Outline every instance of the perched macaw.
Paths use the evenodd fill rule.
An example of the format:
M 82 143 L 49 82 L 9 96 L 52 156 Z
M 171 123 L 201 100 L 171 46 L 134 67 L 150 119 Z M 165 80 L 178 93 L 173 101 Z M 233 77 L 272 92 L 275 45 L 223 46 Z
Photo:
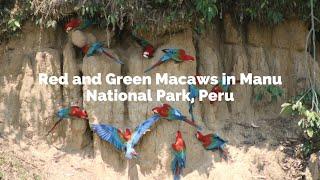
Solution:
M 186 146 L 184 141 L 182 137 L 182 135 L 180 131 L 177 131 L 176 136 L 176 140 L 174 144 L 172 144 L 172 146 L 174 158 L 172 161 L 171 165 L 171 169 L 174 176 L 174 180 L 179 180 L 182 173 L 182 169 L 185 168 L 186 164 Z
M 216 134 L 211 134 L 203 135 L 201 132 L 197 131 L 196 136 L 197 139 L 202 143 L 203 147 L 207 150 L 216 151 L 214 150 L 219 150 L 219 151 L 223 156 L 223 157 L 226 161 L 228 157 L 228 153 L 226 149 L 225 148 L 225 144 L 228 142 L 224 140 Z
M 189 112 L 191 116 L 192 121 L 194 122 L 195 117 L 194 119 L 193 108 L 195 103 L 195 99 L 199 97 L 199 88 L 195 85 L 191 84 L 188 86 L 188 90 L 190 94 L 189 95 L 189 99 L 194 99 L 194 101 L 193 102 L 189 101 Z
M 88 115 L 86 111 L 82 109 L 78 106 L 72 105 L 74 106 L 66 107 L 62 108 L 58 110 L 57 115 L 57 116 L 59 119 L 54 125 L 48 132 L 47 135 L 49 135 L 63 119 L 66 119 L 70 117 L 73 117 L 85 120 L 88 120 Z
M 164 104 L 161 106 L 159 106 L 152 109 L 152 110 L 155 114 L 159 114 L 161 118 L 168 119 L 166 120 L 172 121 L 174 120 L 183 121 L 195 127 L 200 130 L 202 129 L 201 127 L 197 125 L 192 121 L 188 119 L 177 109 L 172 107 L 168 104 Z
M 103 140 L 108 142 L 114 146 L 118 150 L 125 153 L 125 157 L 129 159 L 136 158 L 138 155 L 134 149 L 134 147 L 139 141 L 144 134 L 150 129 L 152 125 L 160 119 L 160 116 L 156 114 L 152 116 L 142 123 L 138 125 L 135 129 L 135 130 L 131 135 L 131 132 L 127 129 L 125 133 L 119 133 L 121 132 L 119 129 L 107 124 L 93 124 L 92 127 L 95 133 Z
M 219 83 L 212 88 L 211 92 L 213 92 L 217 94 L 223 92 L 229 92 L 230 90 L 230 84 L 223 84 L 220 80 Z M 210 101 L 210 104 L 212 104 L 216 101 Z M 237 80 L 236 83 L 238 83 L 241 81 Z
M 170 61 L 168 60 L 173 60 L 177 63 L 183 62 L 186 61 L 194 61 L 195 59 L 194 57 L 186 54 L 185 50 L 181 49 L 178 49 L 170 48 L 168 49 L 164 49 L 162 50 L 165 54 L 161 57 L 159 61 L 144 71 L 145 73 L 150 71 L 154 68 L 158 66 L 163 63 Z
M 83 47 L 82 48 L 83 53 L 85 53 L 87 57 L 93 56 L 94 54 L 98 53 L 102 53 L 106 55 L 108 57 L 115 61 L 119 64 L 124 64 L 123 62 L 115 57 L 109 53 L 107 48 L 104 48 L 102 43 L 100 42 L 96 42 L 90 45 L 88 45 L 88 44 Z
M 93 24 L 93 22 L 87 19 L 83 20 L 79 19 L 72 19 L 67 23 L 65 24 L 64 28 L 66 32 L 68 32 L 72 30 L 83 30 L 87 28 Z
M 147 41 L 144 39 L 138 37 L 133 34 L 132 33 L 132 37 L 143 49 L 143 57 L 148 58 L 148 59 L 152 58 L 155 51 L 154 47 Z

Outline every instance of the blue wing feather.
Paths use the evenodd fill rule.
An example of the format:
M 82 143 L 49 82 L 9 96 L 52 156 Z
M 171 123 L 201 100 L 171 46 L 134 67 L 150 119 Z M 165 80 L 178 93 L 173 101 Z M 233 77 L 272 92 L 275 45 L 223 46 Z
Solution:
M 103 140 L 108 142 L 114 146 L 117 150 L 124 151 L 125 149 L 125 145 L 124 140 L 120 137 L 118 133 L 118 129 L 110 125 L 102 124 L 93 124 L 92 127 L 95 133 Z
M 99 49 L 103 48 L 103 44 L 100 42 L 96 42 L 92 44 L 88 50 L 87 55 L 88 56 L 93 56 Z
M 167 61 L 171 59 L 175 56 L 175 53 L 176 55 L 179 49 L 172 48 L 168 48 L 170 49 L 167 49 L 166 53 L 159 59 L 163 62 Z
M 223 149 L 225 145 L 227 142 L 228 141 L 226 141 L 220 137 L 216 134 L 214 134 L 212 138 L 212 142 L 210 146 L 209 146 L 206 148 L 212 150 Z
M 134 133 L 132 134 L 131 138 L 128 142 L 128 144 L 131 144 L 133 148 L 137 143 L 138 143 L 140 139 L 146 132 L 146 131 L 150 129 L 152 125 L 160 119 L 160 116 L 157 114 L 155 114 L 142 123 L 137 126 Z
M 170 60 L 172 57 L 172 55 L 168 53 L 164 54 L 160 59 L 160 61 L 164 62 Z
M 70 108 L 66 107 L 68 108 L 62 108 L 58 110 L 57 115 L 59 118 L 68 118 L 69 116 Z

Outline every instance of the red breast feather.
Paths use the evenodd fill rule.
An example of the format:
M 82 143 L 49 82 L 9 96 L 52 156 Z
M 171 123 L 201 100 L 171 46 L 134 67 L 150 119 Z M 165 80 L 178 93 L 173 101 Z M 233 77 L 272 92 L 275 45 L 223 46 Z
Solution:
M 173 145 L 172 143 L 172 147 L 175 151 L 179 151 L 177 152 L 181 151 L 186 148 L 185 142 L 184 141 L 182 137 L 182 135 L 180 131 L 177 131 L 176 137 L 176 141 Z

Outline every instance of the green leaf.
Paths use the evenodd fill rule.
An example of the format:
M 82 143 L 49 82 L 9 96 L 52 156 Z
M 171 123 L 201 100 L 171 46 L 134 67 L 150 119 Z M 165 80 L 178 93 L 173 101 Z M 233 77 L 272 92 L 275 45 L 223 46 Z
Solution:
M 257 101 L 261 101 L 263 97 L 263 94 L 262 93 L 258 93 L 255 97 L 256 102 Z
M 314 132 L 312 128 L 308 128 L 306 131 L 308 136 L 311 138 L 313 137 Z
M 14 21 L 15 26 L 21 28 L 19 21 L 15 20 L 17 21 Z

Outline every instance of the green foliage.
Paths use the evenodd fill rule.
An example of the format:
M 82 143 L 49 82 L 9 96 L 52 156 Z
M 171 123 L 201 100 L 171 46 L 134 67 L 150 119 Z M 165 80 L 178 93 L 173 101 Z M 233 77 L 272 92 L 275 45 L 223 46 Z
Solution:
M 21 29 L 21 24 L 20 20 L 13 18 L 9 20 L 7 24 L 8 24 L 9 31 L 10 30 L 14 32 L 19 29 Z
M 283 17 L 282 13 L 277 11 L 272 11 L 272 10 L 268 12 L 268 19 L 272 22 L 276 24 L 277 24 L 283 21 L 284 18 Z
M 306 156 L 313 152 L 313 148 L 314 148 L 313 144 L 313 140 L 319 138 L 320 136 L 320 113 L 306 108 L 301 101 L 297 101 L 293 103 L 284 103 L 282 106 L 281 114 L 287 115 L 296 116 L 300 117 L 298 124 L 301 127 L 307 138 L 305 144 L 304 142 L 303 147 L 302 149 L 304 153 Z
M 96 20 L 98 25 L 104 28 L 109 27 L 113 28 L 117 27 L 122 28 L 126 25 L 133 27 L 138 24 L 149 27 L 153 26 L 155 30 L 163 31 L 164 30 L 174 30 L 174 26 L 178 27 L 182 25 L 192 25 L 199 33 L 216 20 L 219 14 L 221 19 L 227 13 L 232 15 L 234 19 L 241 22 L 252 21 L 275 24 L 280 22 L 289 17 L 295 16 L 300 17 L 305 20 L 309 20 L 310 14 L 310 5 L 309 1 L 301 0 L 240 0 L 236 1 L 232 0 L 150 0 L 146 1 L 124 0 L 79 1 L 71 0 L 53 1 L 31 0 L 17 0 L 12 3 L 12 1 L 4 1 L 0 7 L 0 40 L 20 30 L 22 25 L 25 20 L 34 20 L 38 25 L 48 28 L 55 28 L 58 23 L 64 23 L 72 17 L 90 18 Z M 314 0 L 314 8 L 315 16 L 320 17 L 320 3 Z
M 311 107 L 312 103 L 312 101 L 313 95 L 311 90 L 307 90 L 299 94 L 292 99 L 295 101 L 300 101 L 305 105 L 308 107 Z M 320 93 L 318 92 L 316 92 L 317 96 L 320 97 Z M 319 101 L 318 107 L 320 107 L 320 103 Z
M 297 115 L 301 118 L 298 124 L 304 131 L 309 138 L 312 138 L 315 134 L 320 135 L 320 113 L 310 110 L 309 110 L 303 105 L 301 101 L 298 101 L 294 103 L 284 103 L 282 106 L 281 114 Z
M 268 85 L 264 86 L 260 86 L 255 94 L 255 97 L 256 101 L 261 101 L 264 97 L 264 96 L 268 95 L 271 96 L 271 100 L 272 102 L 277 100 L 277 99 L 283 95 L 283 89 L 281 87 L 273 85 Z
M 200 1 L 195 1 L 195 5 L 196 9 L 201 15 L 206 22 L 212 22 L 213 18 L 217 15 L 218 15 L 218 9 L 216 4 L 216 0 L 202 0 Z

